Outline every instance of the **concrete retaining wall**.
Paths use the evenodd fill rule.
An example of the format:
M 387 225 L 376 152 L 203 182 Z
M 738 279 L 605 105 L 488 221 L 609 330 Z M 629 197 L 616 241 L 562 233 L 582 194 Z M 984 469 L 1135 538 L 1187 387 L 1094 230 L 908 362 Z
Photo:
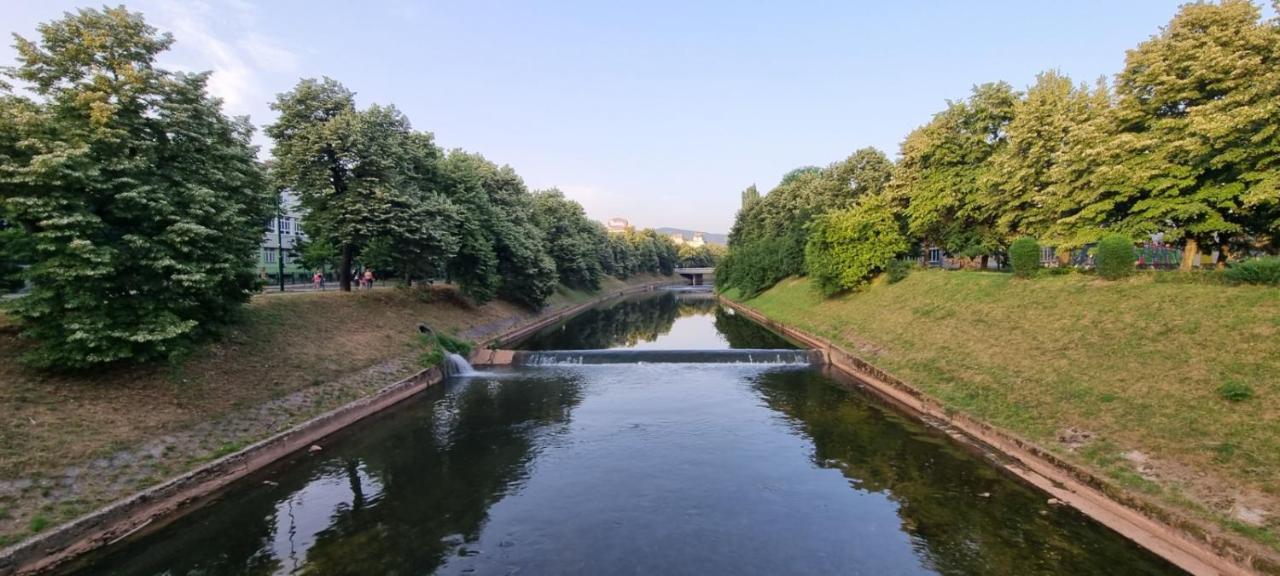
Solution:
M 1010 472 L 1190 573 L 1200 575 L 1280 574 L 1280 563 L 1259 550 L 1247 550 L 1218 536 L 1198 524 L 1125 494 L 1089 472 L 1062 460 L 1046 450 L 1011 433 L 963 415 L 950 413 L 941 403 L 914 387 L 826 340 L 772 320 L 743 304 L 722 298 L 722 304 L 774 331 L 823 353 L 828 366 L 852 378 L 870 391 L 932 425 L 943 427 L 949 433 L 977 443 L 1004 457 L 998 464 Z
M 0 576 L 21 575 L 49 572 L 66 565 L 81 556 L 129 537 L 154 531 L 209 502 L 231 484 L 292 454 L 306 449 L 327 437 L 361 420 L 409 398 L 444 379 L 438 368 L 430 368 L 389 386 L 370 396 L 348 404 L 184 474 L 0 551 Z M 653 290 L 669 282 L 656 282 L 627 288 L 544 317 L 481 343 L 484 347 L 494 342 L 508 342 L 516 340 L 597 304 L 629 294 Z

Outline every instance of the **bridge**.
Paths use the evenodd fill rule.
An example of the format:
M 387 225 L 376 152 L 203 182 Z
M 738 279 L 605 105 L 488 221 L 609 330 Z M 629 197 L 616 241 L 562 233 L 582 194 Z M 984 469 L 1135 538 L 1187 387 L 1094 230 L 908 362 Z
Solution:
M 714 273 L 715 269 L 711 267 L 705 267 L 703 268 L 676 268 L 674 272 L 688 280 L 691 285 L 704 285 L 704 277 L 709 277 L 714 278 Z

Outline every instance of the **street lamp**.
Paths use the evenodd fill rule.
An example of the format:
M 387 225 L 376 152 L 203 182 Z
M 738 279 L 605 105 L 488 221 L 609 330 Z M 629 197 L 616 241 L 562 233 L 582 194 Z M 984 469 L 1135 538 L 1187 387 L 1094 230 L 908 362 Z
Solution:
M 280 292 L 285 292 L 284 265 L 285 252 L 282 239 L 283 209 L 283 194 L 277 196 L 277 220 L 276 224 L 277 240 L 277 256 L 279 288 Z

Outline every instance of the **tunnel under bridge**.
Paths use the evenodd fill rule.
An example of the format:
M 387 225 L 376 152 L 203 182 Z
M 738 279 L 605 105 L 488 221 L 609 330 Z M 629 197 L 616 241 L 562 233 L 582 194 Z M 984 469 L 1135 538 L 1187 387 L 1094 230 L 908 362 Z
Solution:
M 674 272 L 689 281 L 690 285 L 704 285 L 709 279 L 711 284 L 714 284 L 714 276 L 715 268 L 711 267 L 706 267 L 702 268 L 676 268 Z

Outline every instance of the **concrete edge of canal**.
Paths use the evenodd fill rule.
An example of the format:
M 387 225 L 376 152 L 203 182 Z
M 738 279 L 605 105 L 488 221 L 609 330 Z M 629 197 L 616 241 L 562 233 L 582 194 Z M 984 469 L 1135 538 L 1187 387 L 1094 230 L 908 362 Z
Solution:
M 779 334 L 822 352 L 827 367 L 836 370 L 911 415 L 959 440 L 975 444 L 1001 457 L 994 464 L 1190 573 L 1198 575 L 1238 575 L 1263 574 L 1255 567 L 1257 562 L 1280 566 L 1274 558 L 1262 558 L 1234 542 L 1213 535 L 1200 524 L 1127 493 L 1084 469 L 1062 460 L 1046 450 L 1013 434 L 981 421 L 946 410 L 942 404 L 918 389 L 824 339 L 770 319 L 750 307 L 726 298 L 719 298 L 722 304 Z
M 234 482 L 292 455 L 308 449 L 332 435 L 366 418 L 389 408 L 443 381 L 445 375 L 434 366 L 383 388 L 374 394 L 322 414 L 282 432 L 64 524 L 56 528 L 0 550 L 0 576 L 48 573 L 65 567 L 77 559 L 128 538 L 152 532 L 211 502 Z M 652 291 L 674 282 L 662 281 L 627 287 L 553 313 L 539 316 L 532 321 L 477 343 L 477 355 L 493 344 L 517 341 L 548 326 L 599 304 L 633 294 Z

